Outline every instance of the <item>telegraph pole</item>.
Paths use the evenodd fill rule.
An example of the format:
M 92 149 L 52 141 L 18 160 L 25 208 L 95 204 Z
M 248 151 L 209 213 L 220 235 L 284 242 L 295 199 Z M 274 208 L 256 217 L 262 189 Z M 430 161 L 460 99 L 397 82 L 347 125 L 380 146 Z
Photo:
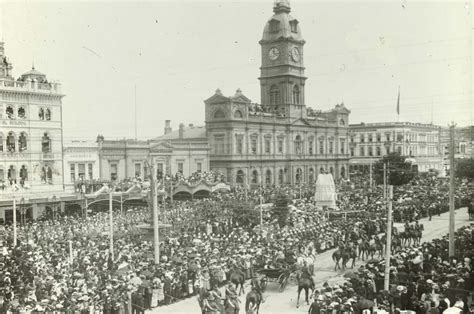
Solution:
M 16 200 L 14 196 L 13 198 L 13 247 L 16 247 L 17 245 L 17 225 L 16 208 Z
M 455 165 L 454 161 L 455 147 L 455 138 L 454 140 L 455 132 L 455 125 L 453 121 L 450 127 L 450 143 L 449 147 L 450 171 L 450 175 L 449 198 L 449 256 L 453 257 L 455 252 L 454 243 L 455 216 L 454 210 L 455 205 L 454 194 L 454 179 Z
M 151 165 L 145 160 L 151 170 L 150 179 L 150 191 L 152 200 L 152 204 L 153 234 L 154 256 L 154 261 L 157 266 L 160 260 L 159 241 L 159 229 L 158 212 L 158 208 L 157 189 L 155 169 L 154 164 Z M 163 207 L 165 202 L 165 198 L 163 201 Z M 165 190 L 166 192 L 166 187 Z
M 386 164 L 384 160 L 383 167 L 383 197 L 385 202 L 386 202 L 387 196 L 387 183 L 386 168 Z
M 111 184 L 109 194 L 109 234 L 110 232 L 109 241 L 109 250 L 113 261 L 114 259 L 114 255 L 113 236 L 113 189 Z
M 389 196 L 388 203 L 388 217 L 387 221 L 386 244 L 385 261 L 384 282 L 384 290 L 389 291 L 390 267 L 391 245 L 392 235 L 391 237 L 392 231 L 392 207 L 393 191 L 393 187 L 394 186 L 390 185 L 388 186 L 389 192 L 388 198 Z

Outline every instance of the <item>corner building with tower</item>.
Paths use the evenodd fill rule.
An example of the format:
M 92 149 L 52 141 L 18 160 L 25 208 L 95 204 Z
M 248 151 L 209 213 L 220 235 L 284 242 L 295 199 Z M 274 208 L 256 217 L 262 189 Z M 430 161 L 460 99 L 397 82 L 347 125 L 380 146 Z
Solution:
M 252 103 L 238 88 L 234 96 L 227 97 L 218 89 L 213 96 L 205 100 L 205 119 L 208 142 L 211 148 L 210 167 L 224 173 L 233 185 L 264 186 L 309 183 L 314 183 L 319 172 L 331 172 L 336 180 L 347 176 L 349 159 L 348 140 L 349 111 L 343 104 L 339 104 L 329 111 L 317 110 L 306 106 L 305 92 L 304 41 L 298 20 L 290 15 L 291 8 L 288 1 L 281 0 L 275 2 L 273 10 L 274 14 L 265 25 L 261 45 L 262 62 L 260 78 L 261 96 L 261 104 Z

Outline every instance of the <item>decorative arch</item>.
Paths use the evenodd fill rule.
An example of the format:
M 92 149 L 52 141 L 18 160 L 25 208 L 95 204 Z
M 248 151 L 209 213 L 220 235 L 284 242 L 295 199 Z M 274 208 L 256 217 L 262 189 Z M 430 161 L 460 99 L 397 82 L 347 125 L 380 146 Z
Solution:
M 24 107 L 22 106 L 21 105 L 18 109 L 17 113 L 18 117 L 18 118 L 25 119 L 26 117 L 26 111 Z
M 258 183 L 258 179 L 259 175 L 257 170 L 253 170 L 251 176 L 251 183 L 256 184 Z
M 271 185 L 272 181 L 272 173 L 270 169 L 268 169 L 266 170 L 265 179 L 265 184 L 268 185 L 266 186 Z
M 28 170 L 26 165 L 22 165 L 20 169 L 19 175 L 21 180 L 23 181 L 27 181 L 28 179 Z
M 238 184 L 242 184 L 244 183 L 244 179 L 245 175 L 243 171 L 244 170 L 238 170 L 236 176 L 236 183 Z
M 12 105 L 8 105 L 6 108 L 6 115 L 8 119 L 14 119 L 15 115 L 14 111 L 15 111 L 13 106 Z
M 27 136 L 26 132 L 21 132 L 18 139 L 18 148 L 19 152 L 22 152 L 27 150 Z
M 277 105 L 280 103 L 280 91 L 277 85 L 273 85 L 270 87 L 269 94 L 270 105 L 276 106 Z
M 294 85 L 293 90 L 293 103 L 296 104 L 300 104 L 300 89 L 298 85 Z
M 51 148 L 51 139 L 48 133 L 46 132 L 44 132 L 42 139 L 42 152 L 45 153 L 50 153 L 52 149 Z
M 221 109 L 217 109 L 214 113 L 214 119 L 221 119 L 225 118 L 225 114 L 223 110 Z
M 242 119 L 243 117 L 243 115 L 241 111 L 240 110 L 236 110 L 234 113 L 234 118 L 238 119 Z
M 9 131 L 6 140 L 7 151 L 10 152 L 15 152 L 16 148 L 16 143 L 15 145 L 16 140 L 15 139 L 15 135 L 13 131 Z

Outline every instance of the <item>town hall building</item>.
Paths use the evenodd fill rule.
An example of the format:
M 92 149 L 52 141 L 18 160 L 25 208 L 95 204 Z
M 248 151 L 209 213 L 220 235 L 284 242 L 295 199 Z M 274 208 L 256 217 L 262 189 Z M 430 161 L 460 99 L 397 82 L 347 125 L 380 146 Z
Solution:
M 336 179 L 347 177 L 349 157 L 348 142 L 349 110 L 342 104 L 336 105 L 334 109 L 325 112 L 308 107 L 305 95 L 306 82 L 304 62 L 304 41 L 298 20 L 290 15 L 289 1 L 281 0 L 275 2 L 273 10 L 274 14 L 265 25 L 261 44 L 262 62 L 260 76 L 261 97 L 260 104 L 253 103 L 238 88 L 233 96 L 227 97 L 217 88 L 215 94 L 205 101 L 205 119 L 208 142 L 211 148 L 210 167 L 224 173 L 231 184 L 247 184 L 251 186 L 314 183 L 319 172 L 331 172 Z

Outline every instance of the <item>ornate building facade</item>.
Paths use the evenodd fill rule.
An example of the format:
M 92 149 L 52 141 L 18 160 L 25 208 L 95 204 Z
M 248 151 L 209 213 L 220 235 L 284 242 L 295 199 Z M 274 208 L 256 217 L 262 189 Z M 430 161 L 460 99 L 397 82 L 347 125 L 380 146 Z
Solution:
M 427 171 L 430 169 L 443 170 L 442 132 L 442 128 L 437 125 L 406 122 L 390 122 L 386 123 L 365 123 L 350 125 L 350 139 L 349 143 L 351 156 L 350 165 L 351 171 L 369 171 L 370 164 L 374 163 L 379 159 L 392 152 L 397 152 L 403 156 L 412 157 L 409 159 L 414 159 L 413 164 L 417 166 L 419 171 Z
M 4 51 L 4 43 L 0 43 L 0 219 L 10 220 L 12 213 L 11 207 L 13 196 L 20 203 L 28 207 L 28 216 L 34 218 L 44 210 L 47 204 L 54 197 L 54 201 L 59 201 L 64 195 L 63 160 L 62 109 L 62 100 L 64 96 L 61 92 L 61 87 L 59 83 L 48 82 L 46 75 L 33 68 L 16 80 L 12 75 L 13 64 L 6 58 Z
M 324 112 L 307 107 L 305 95 L 306 78 L 304 72 L 304 41 L 298 20 L 290 16 L 290 6 L 288 1 L 276 1 L 273 8 L 274 14 L 266 24 L 260 41 L 262 62 L 260 78 L 261 104 L 252 103 L 238 88 L 234 96 L 227 97 L 218 89 L 215 94 L 205 101 L 205 118 L 208 140 L 211 147 L 210 168 L 221 171 L 227 175 L 227 180 L 233 184 L 270 185 L 313 183 L 320 171 L 331 172 L 336 179 L 347 176 L 349 156 L 348 149 L 348 127 L 350 111 L 342 104 L 336 105 L 334 109 Z

